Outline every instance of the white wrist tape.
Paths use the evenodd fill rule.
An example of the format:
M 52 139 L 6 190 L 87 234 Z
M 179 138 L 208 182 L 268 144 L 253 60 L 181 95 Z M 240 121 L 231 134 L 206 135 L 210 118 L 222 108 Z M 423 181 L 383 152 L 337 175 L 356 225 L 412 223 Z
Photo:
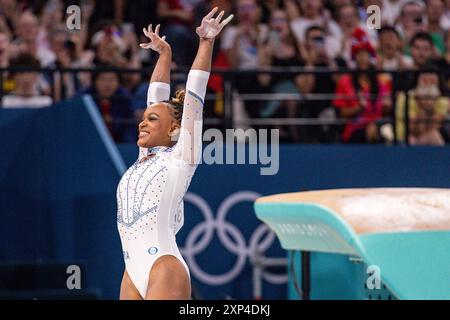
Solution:
M 149 86 L 147 94 L 147 106 L 149 106 L 154 103 L 159 102 L 170 99 L 170 86 L 168 83 L 158 82 L 151 82 Z
M 190 70 L 187 81 L 186 88 L 188 90 L 193 92 L 199 96 L 200 96 L 203 100 L 206 94 L 207 85 L 209 78 L 210 73 L 205 71 L 199 70 Z

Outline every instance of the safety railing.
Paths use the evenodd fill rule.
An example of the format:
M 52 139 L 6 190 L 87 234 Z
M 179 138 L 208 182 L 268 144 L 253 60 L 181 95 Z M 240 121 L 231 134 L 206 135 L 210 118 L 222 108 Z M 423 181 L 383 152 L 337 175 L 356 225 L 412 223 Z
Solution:
M 222 76 L 222 87 L 219 93 L 208 92 L 205 102 L 221 100 L 222 107 L 222 113 L 213 117 L 205 117 L 204 121 L 205 125 L 225 129 L 245 126 L 342 126 L 353 121 L 351 119 L 339 117 L 327 118 L 289 117 L 252 117 L 240 118 L 236 116 L 234 104 L 238 101 L 244 102 L 249 101 L 294 101 L 302 104 L 319 101 L 329 101 L 331 107 L 331 101 L 335 99 L 345 100 L 350 98 L 346 96 L 338 96 L 334 92 L 324 93 L 310 93 L 306 94 L 298 93 L 242 93 L 238 91 L 236 83 L 242 76 L 251 74 L 256 75 L 261 74 L 291 76 L 295 76 L 308 74 L 329 76 L 347 74 L 358 74 L 357 70 L 321 68 L 308 69 L 300 67 L 273 67 L 250 70 L 233 70 L 213 69 L 212 74 Z M 114 72 L 120 75 L 132 73 L 139 73 L 142 77 L 142 83 L 149 80 L 152 68 L 135 69 L 115 68 L 103 68 L 0 68 L 0 97 L 6 93 L 4 83 L 13 73 L 26 71 L 39 72 L 53 84 L 49 86 L 51 96 L 54 102 L 70 97 L 64 96 L 64 85 L 60 82 L 65 74 L 70 74 L 75 78 L 81 74 L 88 74 L 92 75 L 105 72 Z M 402 92 L 407 96 L 408 90 L 412 88 L 412 81 L 421 73 L 435 73 L 436 69 L 426 69 L 421 71 L 413 70 L 392 71 L 388 70 L 370 70 L 365 72 L 369 74 L 374 73 L 389 75 L 391 83 L 390 97 L 392 106 L 389 115 L 383 118 L 377 119 L 377 123 L 388 123 L 392 124 L 393 140 L 394 145 L 400 142 L 408 144 L 408 139 L 404 141 L 399 141 L 396 128 L 397 123 L 396 119 L 397 95 Z M 404 99 L 403 116 L 404 136 L 408 137 L 410 130 L 409 116 L 410 112 L 409 99 Z M 136 125 L 140 119 L 132 118 L 113 118 L 112 122 L 127 125 Z M 178 69 L 172 73 L 174 79 L 185 79 L 189 69 Z M 439 76 L 443 78 L 450 76 L 450 70 L 439 70 Z M 441 95 L 449 98 L 449 87 Z M 444 122 L 444 126 L 448 126 L 450 122 L 450 116 Z M 181 80 L 175 80 L 179 85 Z M 139 97 L 145 100 L 144 96 Z

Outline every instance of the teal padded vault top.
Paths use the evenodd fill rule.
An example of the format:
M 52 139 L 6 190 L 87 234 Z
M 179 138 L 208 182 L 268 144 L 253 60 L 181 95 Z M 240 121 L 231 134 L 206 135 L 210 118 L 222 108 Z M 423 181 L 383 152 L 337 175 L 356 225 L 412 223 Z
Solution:
M 334 214 L 326 208 L 319 205 L 309 204 L 287 203 L 255 203 L 255 210 L 258 218 L 270 226 L 275 232 L 280 240 L 282 248 L 289 250 L 303 250 L 332 253 L 353 254 L 358 254 L 357 245 L 352 243 L 358 239 L 356 235 L 348 224 L 338 216 Z
M 298 250 L 356 255 L 362 258 L 365 264 L 378 266 L 381 274 L 381 280 L 398 299 L 450 299 L 450 231 L 415 231 L 368 233 L 357 234 L 350 224 L 334 211 L 320 204 L 296 202 L 257 201 L 254 205 L 257 217 L 268 225 L 276 234 L 283 248 L 287 250 Z

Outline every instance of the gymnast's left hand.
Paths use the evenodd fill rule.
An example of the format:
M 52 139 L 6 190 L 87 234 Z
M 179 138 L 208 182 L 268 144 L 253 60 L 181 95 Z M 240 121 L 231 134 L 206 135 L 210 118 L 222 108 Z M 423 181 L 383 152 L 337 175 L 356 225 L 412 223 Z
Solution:
M 170 51 L 171 49 L 170 45 L 165 41 L 166 37 L 167 36 L 160 37 L 159 35 L 160 25 L 158 24 L 153 32 L 152 25 L 151 23 L 148 28 L 148 29 L 143 28 L 143 31 L 146 37 L 150 39 L 150 43 L 142 43 L 141 42 L 140 47 L 146 49 L 151 49 L 161 54 L 164 52 Z
M 207 14 L 202 20 L 201 24 L 196 30 L 197 35 L 202 39 L 208 40 L 210 41 L 214 39 L 229 22 L 233 19 L 233 15 L 228 16 L 226 19 L 221 22 L 221 20 L 225 12 L 221 11 L 217 17 L 213 18 L 214 14 L 218 11 L 218 7 L 215 7 L 212 11 Z

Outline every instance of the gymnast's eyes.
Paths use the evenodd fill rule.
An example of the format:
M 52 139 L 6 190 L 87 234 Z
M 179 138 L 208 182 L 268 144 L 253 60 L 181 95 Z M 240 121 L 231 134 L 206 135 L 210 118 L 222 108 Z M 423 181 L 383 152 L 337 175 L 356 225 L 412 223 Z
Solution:
M 159 119 L 158 115 L 157 115 L 154 113 L 150 113 L 149 115 L 148 113 L 147 119 L 150 121 L 158 120 Z

